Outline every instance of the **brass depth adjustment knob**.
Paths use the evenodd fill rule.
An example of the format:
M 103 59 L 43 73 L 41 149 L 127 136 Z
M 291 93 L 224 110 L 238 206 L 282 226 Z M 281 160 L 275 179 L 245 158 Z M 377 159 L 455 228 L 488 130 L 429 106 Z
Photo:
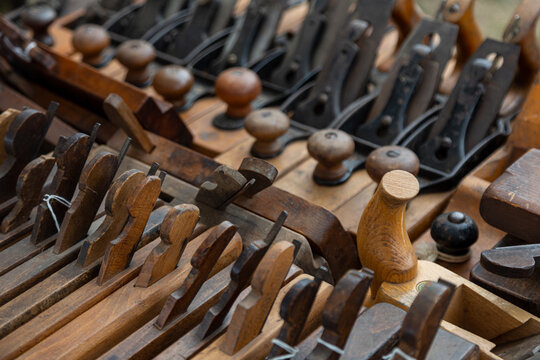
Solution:
M 215 85 L 215 93 L 221 100 L 227 104 L 227 108 L 226 112 L 215 117 L 213 121 L 214 126 L 221 129 L 228 130 L 233 130 L 241 128 L 244 123 L 244 119 L 252 110 L 251 104 L 262 91 L 262 86 L 261 81 L 256 73 L 248 69 L 236 67 L 225 70 L 221 73 L 216 80 Z
M 321 130 L 315 133 L 309 138 L 307 146 L 309 154 L 318 161 L 318 163 L 313 174 L 314 179 L 318 184 L 325 185 L 337 185 L 342 183 L 347 180 L 350 174 L 350 170 L 344 162 L 348 158 L 353 154 L 355 147 L 354 142 L 350 135 L 340 130 L 332 129 Z
M 419 172 L 420 166 L 420 162 L 416 154 L 411 150 L 405 147 L 397 146 L 383 146 L 371 152 L 366 161 L 366 169 L 368 174 L 374 182 L 379 183 L 383 176 L 388 172 L 394 170 L 401 170 L 406 171 L 416 176 Z
M 251 151 L 252 155 L 261 158 L 271 158 L 280 154 L 283 149 L 283 144 L 277 139 L 286 133 L 289 128 L 290 122 L 286 114 L 277 109 L 261 109 L 251 113 L 246 117 L 244 126 L 246 131 L 251 135 L 256 138 L 256 142 L 252 146 Z
M 117 50 L 116 57 L 120 63 L 128 69 L 125 80 L 130 83 L 138 87 L 145 87 L 151 84 L 153 75 L 151 70 L 150 65 L 155 58 L 156 54 L 154 47 L 148 42 L 141 40 L 128 40 L 120 45 Z
M 32 29 L 34 39 L 48 46 L 54 46 L 54 39 L 48 34 L 48 29 L 52 22 L 56 19 L 57 15 L 56 11 L 50 6 L 46 4 L 37 4 L 25 8 L 21 15 L 21 20 L 24 25 Z
M 185 105 L 185 96 L 191 89 L 194 83 L 194 78 L 191 72 L 187 68 L 176 65 L 168 65 L 163 67 L 154 75 L 153 86 L 157 93 L 161 95 L 166 100 L 172 103 L 175 107 L 180 108 Z
M 372 283 L 372 297 L 376 296 L 378 290 L 383 282 L 402 283 L 412 280 L 417 275 L 417 259 L 408 235 L 404 221 L 406 206 L 409 200 L 413 199 L 419 192 L 419 184 L 415 176 L 405 171 L 399 170 L 393 170 L 383 176 L 375 193 L 363 212 L 359 224 L 357 234 L 357 244 L 359 257 L 362 265 L 374 271 L 374 279 Z
M 441 214 L 436 218 L 432 224 L 430 233 L 437 245 L 439 259 L 451 263 L 459 263 L 467 261 L 470 257 L 470 247 L 477 241 L 479 234 L 478 228 L 474 220 L 467 215 L 458 211 Z
M 112 59 L 112 51 L 107 51 L 111 41 L 108 32 L 101 26 L 93 24 L 85 24 L 80 26 L 74 31 L 72 39 L 72 44 L 75 49 L 83 55 L 82 61 L 94 67 L 99 68 L 104 66 Z

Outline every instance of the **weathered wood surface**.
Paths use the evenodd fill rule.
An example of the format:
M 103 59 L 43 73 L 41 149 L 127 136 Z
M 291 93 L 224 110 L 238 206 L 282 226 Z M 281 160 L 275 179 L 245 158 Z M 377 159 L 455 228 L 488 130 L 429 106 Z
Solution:
M 344 349 L 345 345 L 368 293 L 371 282 L 373 278 L 373 272 L 364 267 L 362 272 L 354 270 L 350 270 L 346 275 L 339 280 L 331 294 L 323 311 L 322 325 L 324 330 L 320 335 L 320 339 L 325 343 L 334 346 L 339 349 Z M 332 360 L 339 359 L 339 355 L 328 347 L 318 342 L 306 358 L 312 360 Z
M 110 94 L 105 100 L 103 104 L 103 108 L 107 116 L 111 121 L 114 124 L 125 132 L 134 140 L 136 145 L 140 146 L 145 152 L 151 152 L 154 147 L 148 136 L 132 111 L 119 95 L 115 94 Z
M 133 357 L 140 359 L 149 359 L 155 356 L 196 327 L 199 335 L 202 319 L 210 310 L 225 294 L 230 286 L 231 273 L 232 269 L 235 265 L 231 265 L 205 282 L 185 313 L 174 319 L 162 329 L 158 329 L 156 326 L 157 317 L 150 321 L 102 356 L 101 359 L 112 359 L 116 357 L 124 358 Z M 283 285 L 283 287 L 301 273 L 300 269 L 293 265 L 291 268 Z M 241 262 L 242 257 L 245 257 L 246 250 L 254 244 L 251 244 L 242 251 L 242 253 L 235 263 Z M 239 295 L 234 299 L 241 299 L 246 296 Z M 244 293 L 248 293 L 249 289 L 244 289 Z M 202 346 L 202 341 L 198 344 Z M 251 270 L 250 267 L 245 270 Z
M 540 231 L 540 195 L 537 189 L 538 184 L 537 180 L 540 175 L 540 149 L 531 149 L 503 172 L 484 192 L 480 206 L 480 212 L 483 218 L 491 225 L 509 234 L 531 243 L 540 242 L 538 235 Z
M 185 312 L 204 283 L 208 279 L 213 267 L 230 241 L 236 233 L 237 227 L 228 222 L 223 222 L 215 228 L 213 232 L 209 234 L 203 243 L 197 250 L 191 259 L 191 270 L 179 289 L 170 294 L 159 315 L 156 326 L 162 328 L 173 318 Z
M 19 110 L 8 108 L 0 114 L 0 164 L 4 161 L 8 155 L 5 149 L 5 137 L 8 131 L 10 125 L 15 118 L 20 112 Z
M 105 203 L 105 209 L 106 217 L 98 229 L 92 233 L 84 240 L 77 261 L 80 267 L 85 267 L 93 263 L 98 259 L 101 259 L 110 243 L 113 240 L 120 234 L 126 223 L 129 215 L 129 211 L 127 203 L 137 187 L 145 178 L 145 174 L 141 171 L 133 169 L 122 172 L 111 186 L 106 196 Z
M 331 249 L 333 255 L 328 262 L 337 265 L 329 268 L 334 278 L 338 277 L 340 269 L 347 268 L 342 259 L 347 257 L 347 263 L 358 261 L 354 253 L 354 244 L 349 234 L 345 233 L 331 214 L 300 199 L 292 201 L 287 193 L 275 192 L 275 187 L 270 187 L 257 194 L 251 199 L 239 199 L 222 210 L 214 209 L 206 205 L 194 202 L 198 188 L 168 175 L 165 180 L 162 189 L 162 194 L 173 200 L 171 205 L 196 203 L 200 210 L 201 217 L 199 223 L 207 228 L 226 220 L 238 225 L 240 233 L 246 243 L 265 237 L 272 225 L 279 217 L 282 211 L 291 211 L 296 218 L 292 220 L 292 225 L 287 226 L 291 213 L 287 217 L 284 228 L 278 233 L 277 241 L 285 239 L 290 242 L 296 239 L 301 241 L 302 245 L 296 258 L 297 263 L 310 274 L 327 263 L 319 255 L 313 255 L 319 253 L 319 246 L 314 247 L 314 252 L 307 244 L 308 239 L 311 246 L 317 245 L 312 238 L 306 238 L 305 232 L 318 238 L 325 238 L 324 248 Z M 150 167 L 127 156 L 119 170 L 133 168 L 146 170 Z M 208 174 L 203 168 L 195 167 L 180 167 L 189 171 L 193 176 L 197 176 L 198 186 L 206 179 L 193 173 L 195 169 L 201 169 L 202 174 Z M 206 167 L 216 165 L 212 160 L 202 157 L 203 163 L 197 163 Z M 338 242 L 342 249 L 349 249 L 354 254 L 348 254 L 334 250 Z M 314 226 L 321 227 L 324 235 L 316 232 L 306 221 L 310 222 Z M 187 163 L 194 163 L 189 158 L 185 149 L 177 148 L 184 154 Z M 249 206 L 239 206 L 234 203 L 250 202 Z M 280 204 L 269 209 L 269 203 Z M 258 211 L 250 211 L 251 207 Z M 290 228 L 297 229 L 292 232 Z M 191 153 L 195 156 L 201 156 Z
M 134 192 L 130 197 L 127 204 L 129 215 L 122 231 L 116 238 L 109 243 L 105 252 L 98 277 L 98 283 L 102 284 L 109 280 L 128 266 L 135 248 L 139 240 L 161 190 L 161 180 L 156 176 L 152 175 L 146 177 L 137 187 Z
M 49 307 L 26 324 L 0 340 L 1 347 L 7 351 L 3 354 L 9 359 L 18 356 L 44 339 L 127 283 L 133 280 L 139 273 L 145 260 L 152 250 L 159 243 L 159 239 L 146 244 L 141 244 L 142 248 L 135 253 L 129 267 L 123 271 L 103 286 L 99 286 L 95 280 L 87 283 L 78 290 L 68 295 L 60 301 L 46 301 L 40 304 Z M 41 291 L 40 286 L 46 286 L 49 290 L 57 288 L 63 296 L 62 287 L 48 287 L 48 283 L 70 285 L 65 282 L 67 278 L 81 274 L 79 265 L 71 263 L 48 278 L 38 286 L 34 287 L 23 296 L 30 295 L 30 300 L 39 305 L 43 297 L 51 296 L 48 292 L 43 292 L 38 296 L 32 296 L 34 291 Z M 96 276 L 99 270 L 100 258 L 92 264 L 85 267 L 84 271 L 94 272 Z M 20 304 L 26 308 L 27 302 L 23 299 Z M 16 318 L 17 313 L 11 312 L 9 316 Z M 53 292 L 53 299 L 58 299 Z M 154 221 L 151 215 L 150 221 Z M 33 310 L 37 310 L 34 306 Z
M 425 261 L 418 261 L 418 274 L 413 280 L 399 284 L 383 283 L 376 297 L 376 302 L 387 302 L 407 310 L 423 284 L 436 281 L 441 278 L 456 285 L 456 291 L 453 299 L 441 325 L 442 328 L 458 335 L 467 333 L 464 337 L 479 345 L 483 355 L 489 355 L 496 344 L 502 344 L 509 341 L 518 340 L 540 333 L 540 319 L 458 275 L 436 264 Z
M 40 148 L 51 123 L 51 120 L 43 113 L 33 109 L 25 109 L 18 114 L 10 123 L 3 140 L 4 144 L 5 157 L 4 161 L 0 164 L 0 186 L 3 190 L 0 194 L 0 202 L 4 202 L 14 196 L 16 191 L 16 185 L 19 175 L 27 164 L 39 155 Z
M 146 260 L 140 273 L 137 279 L 136 286 L 143 287 L 148 287 L 163 277 L 175 268 L 180 258 L 185 247 L 186 243 L 192 234 L 199 217 L 199 211 L 197 207 L 193 205 L 179 205 L 170 209 L 160 226 L 160 244 L 154 248 Z
M 227 355 L 233 355 L 241 349 L 258 335 L 262 328 L 283 281 L 291 266 L 294 258 L 294 244 L 283 242 L 278 242 L 272 245 L 261 261 L 254 273 L 251 283 L 251 290 L 247 297 L 239 303 L 234 312 L 223 342 L 219 349 Z
M 405 311 L 395 306 L 385 303 L 378 303 L 367 310 L 357 318 L 351 335 L 344 350 L 345 354 L 340 358 L 345 359 L 356 359 L 360 360 L 375 359 L 379 359 L 390 351 L 393 346 L 397 344 L 403 320 L 406 315 Z M 436 332 L 435 338 L 431 347 L 427 354 L 426 359 L 434 360 L 443 358 L 462 359 L 477 359 L 479 355 L 479 351 L 477 346 L 443 329 L 439 328 Z
M 312 278 L 307 275 L 300 275 L 283 287 L 278 294 L 261 333 L 250 343 L 232 357 L 224 354 L 219 349 L 225 338 L 224 333 L 230 320 L 230 316 L 223 326 L 217 329 L 211 342 L 205 342 L 203 345 L 197 334 L 197 328 L 195 328 L 163 352 L 156 357 L 156 359 L 205 359 L 214 358 L 225 359 L 229 358 L 240 359 L 264 359 L 272 345 L 271 340 L 277 336 L 283 320 L 279 315 L 279 307 L 285 295 L 294 284 L 304 278 Z M 327 299 L 333 287 L 323 282 L 320 288 L 304 329 L 300 338 L 303 339 L 317 327 L 320 323 L 322 310 Z M 248 295 L 246 290 L 244 297 Z
M 55 150 L 56 166 L 56 171 L 50 184 L 46 185 L 43 191 L 45 196 L 49 195 L 56 196 L 71 202 L 84 167 L 93 145 L 93 140 L 90 136 L 79 133 L 61 142 L 60 141 Z M 36 245 L 50 237 L 55 235 L 59 232 L 58 224 L 61 224 L 69 208 L 68 206 L 56 200 L 50 199 L 48 203 L 45 197 L 37 207 L 36 221 L 33 228 L 30 237 L 32 242 Z M 97 125 L 93 133 L 97 132 Z
M 538 256 L 540 244 L 529 244 L 509 235 L 507 235 L 490 250 L 484 250 L 481 256 L 481 260 L 471 271 L 470 277 L 473 282 L 499 296 L 539 317 L 540 315 L 540 273 L 537 271 L 536 260 L 540 255 Z
M 179 264 L 178 268 L 148 288 L 133 287 L 135 281 L 131 281 L 102 301 L 38 344 L 24 355 L 29 359 L 41 359 L 45 358 L 56 359 L 64 357 L 72 359 L 95 357 L 103 353 L 155 316 L 163 304 L 167 296 L 185 279 L 191 268 L 187 265 L 196 248 L 206 236 L 202 234 L 199 238 L 189 243 Z M 237 237 L 235 241 L 231 242 L 214 268 L 214 273 L 216 273 L 231 263 L 239 254 L 241 250 L 241 239 Z
M 284 321 L 282 326 L 276 339 L 290 346 L 296 346 L 298 342 L 313 303 L 317 294 L 320 283 L 320 279 L 303 279 L 292 287 L 286 295 L 280 305 L 280 316 Z M 281 355 L 285 355 L 287 351 L 274 343 L 267 357 L 271 359 Z
M 99 259 L 88 265 L 81 267 L 77 262 L 72 262 L 55 272 L 51 274 L 0 308 L 0 337 L 15 329 L 28 321 L 73 292 L 94 278 L 98 274 L 100 263 Z M 139 248 L 143 247 L 156 238 L 158 236 L 153 236 L 152 228 L 163 221 L 163 211 L 158 210 L 151 215 L 146 227 L 145 232 L 138 245 Z M 43 274 L 50 270 L 45 265 L 38 267 L 36 271 L 33 267 L 26 267 L 23 263 L 19 278 L 25 281 L 25 273 L 32 276 L 26 278 L 26 285 L 28 285 L 32 279 L 38 276 L 42 277 Z M 62 257 L 47 256 L 47 259 L 51 260 L 50 266 L 56 266 L 59 261 L 62 261 Z M 95 221 L 92 225 L 91 231 L 95 231 L 99 227 L 103 220 L 102 218 Z
M 80 241 L 87 236 L 90 227 L 113 180 L 117 170 L 119 160 L 117 155 L 107 152 L 101 152 L 91 158 L 83 170 L 78 186 L 79 190 L 64 218 L 60 226 L 60 228 L 54 248 L 54 253 L 59 254 Z
M 24 168 L 19 177 L 16 190 L 17 194 L 16 202 L 8 213 L 3 217 L 0 229 L 3 235 L 16 230 L 23 224 L 29 220 L 32 210 L 41 202 L 42 188 L 54 165 L 55 160 L 52 156 L 42 156 L 33 160 Z M 25 233 L 22 230 L 20 234 Z
M 89 267 L 82 269 L 73 262 L 73 255 L 76 255 L 79 245 L 72 249 L 68 249 L 66 253 L 60 256 L 52 254 L 52 249 L 48 249 L 45 253 L 41 254 L 2 277 L 6 279 L 6 285 L 12 285 L 10 292 L 14 295 L 11 300 L 0 306 L 0 338 L 5 336 L 63 298 L 94 278 L 97 274 L 99 269 L 99 262 Z M 92 231 L 98 226 L 101 220 L 99 219 L 94 222 Z M 15 282 L 9 282 L 11 275 Z

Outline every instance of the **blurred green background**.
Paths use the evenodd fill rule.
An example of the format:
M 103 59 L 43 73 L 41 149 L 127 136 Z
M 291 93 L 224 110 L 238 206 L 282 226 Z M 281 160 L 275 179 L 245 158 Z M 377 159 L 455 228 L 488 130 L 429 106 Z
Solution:
M 477 0 L 475 6 L 475 15 L 485 35 L 496 39 L 500 39 L 505 27 L 517 6 L 521 2 L 518 0 Z M 433 16 L 440 5 L 440 0 L 417 0 L 420 7 L 426 14 Z M 4 13 L 15 7 L 20 6 L 25 0 L 0 0 L 0 12 Z M 540 37 L 540 24 L 537 28 L 537 33 Z

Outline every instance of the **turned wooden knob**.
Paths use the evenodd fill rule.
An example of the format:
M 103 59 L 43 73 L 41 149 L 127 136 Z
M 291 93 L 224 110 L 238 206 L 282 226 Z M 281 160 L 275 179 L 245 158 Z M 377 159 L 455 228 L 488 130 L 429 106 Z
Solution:
M 244 126 L 246 131 L 251 135 L 256 138 L 256 142 L 253 145 L 251 151 L 253 155 L 262 158 L 269 158 L 277 156 L 282 151 L 283 147 L 282 143 L 278 139 L 279 137 L 286 133 L 289 128 L 290 122 L 288 117 L 284 113 L 277 109 L 262 109 L 251 113 L 246 117 Z
M 382 282 L 403 283 L 413 279 L 417 273 L 417 259 L 406 229 L 404 221 L 407 202 L 415 197 L 419 191 L 419 184 L 415 176 L 408 172 L 400 170 L 393 170 L 384 175 L 374 195 L 365 209 L 360 220 L 357 233 L 357 244 L 359 257 L 362 265 L 374 271 L 374 279 L 372 283 L 372 295 L 374 298 Z
M 315 132 L 308 140 L 308 151 L 310 155 L 318 161 L 313 175 L 316 180 L 329 181 L 334 181 L 338 182 L 345 177 L 349 171 L 343 162 L 353 154 L 355 146 L 353 140 L 350 135 L 340 130 L 330 129 Z
M 236 67 L 224 71 L 217 77 L 215 84 L 215 91 L 217 96 L 228 105 L 226 114 L 229 118 L 236 119 L 243 119 L 252 111 L 251 102 L 256 99 L 262 90 L 262 84 L 257 74 L 249 69 Z
M 110 37 L 107 31 L 101 26 L 93 24 L 86 24 L 78 27 L 75 31 L 72 38 L 72 46 L 83 55 L 83 61 L 90 65 L 98 68 L 104 66 L 110 59 L 110 57 L 106 56 L 106 50 L 110 44 Z
M 54 41 L 48 32 L 48 28 L 55 19 L 56 19 L 57 15 L 56 11 L 51 6 L 44 4 L 39 4 L 37 5 L 29 6 L 22 12 L 21 17 L 22 23 L 33 31 L 33 35 L 34 39 L 46 45 L 50 46 L 54 46 Z
M 431 227 L 431 235 L 437 245 L 440 260 L 453 263 L 459 263 L 467 261 L 470 257 L 470 247 L 477 241 L 479 234 L 477 225 L 470 216 L 458 211 L 442 214 L 436 218 Z
M 170 102 L 177 107 L 181 107 L 185 105 L 185 96 L 193 86 L 194 82 L 194 77 L 188 69 L 184 67 L 176 65 L 167 65 L 162 68 L 154 75 L 153 86 L 157 93 L 161 95 L 166 100 Z
M 116 56 L 119 62 L 123 64 L 128 70 L 125 80 L 134 85 L 140 87 L 147 87 L 152 81 L 152 73 L 149 65 L 150 65 L 155 58 L 156 54 L 154 47 L 148 42 L 141 40 L 128 40 L 119 46 Z
M 383 176 L 388 172 L 394 170 L 401 170 L 406 171 L 416 176 L 418 174 L 420 166 L 420 161 L 414 152 L 406 147 L 394 146 L 384 146 L 371 152 L 366 161 L 366 169 L 368 174 L 375 182 L 379 183 Z

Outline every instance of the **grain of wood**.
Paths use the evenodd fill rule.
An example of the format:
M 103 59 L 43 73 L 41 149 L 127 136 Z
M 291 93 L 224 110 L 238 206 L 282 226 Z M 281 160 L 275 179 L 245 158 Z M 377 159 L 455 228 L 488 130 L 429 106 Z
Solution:
M 372 199 L 364 211 L 358 227 L 357 238 L 358 253 L 362 264 L 374 271 L 374 279 L 371 285 L 372 296 L 375 297 L 379 288 L 383 282 L 401 283 L 413 279 L 416 275 L 417 259 L 413 248 L 406 231 L 404 221 L 404 215 L 407 202 L 416 196 L 419 190 L 419 184 L 415 177 L 409 173 L 399 170 L 394 170 L 384 175 Z

